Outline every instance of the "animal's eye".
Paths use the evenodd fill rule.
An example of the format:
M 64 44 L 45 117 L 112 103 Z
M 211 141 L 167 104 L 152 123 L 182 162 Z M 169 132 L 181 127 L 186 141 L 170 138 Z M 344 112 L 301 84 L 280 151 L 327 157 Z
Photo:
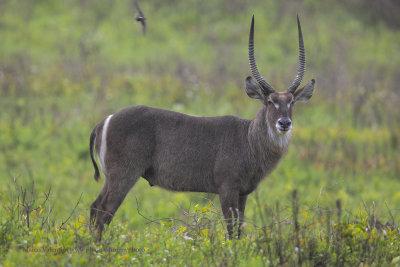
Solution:
M 279 104 L 274 103 L 273 101 L 269 99 L 268 102 L 268 104 L 272 105 L 277 109 L 279 109 Z

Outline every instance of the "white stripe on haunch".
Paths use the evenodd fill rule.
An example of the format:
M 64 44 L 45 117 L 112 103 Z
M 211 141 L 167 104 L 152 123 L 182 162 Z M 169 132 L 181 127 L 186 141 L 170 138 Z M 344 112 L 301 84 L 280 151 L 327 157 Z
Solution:
M 102 135 L 101 142 L 100 151 L 98 155 L 99 159 L 99 162 L 104 174 L 106 174 L 105 158 L 107 147 L 106 139 L 107 135 L 107 131 L 110 120 L 113 115 L 111 115 L 107 117 L 104 123 L 102 131 Z

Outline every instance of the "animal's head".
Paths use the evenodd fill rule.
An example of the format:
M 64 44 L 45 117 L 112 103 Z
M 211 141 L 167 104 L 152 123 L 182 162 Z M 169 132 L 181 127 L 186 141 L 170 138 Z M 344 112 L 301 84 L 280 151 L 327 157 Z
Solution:
M 301 82 L 305 72 L 305 53 L 303 40 L 300 22 L 297 16 L 299 40 L 299 59 L 298 72 L 296 78 L 286 91 L 282 92 L 275 91 L 272 86 L 265 81 L 258 71 L 254 55 L 254 16 L 253 16 L 251 25 L 248 50 L 250 67 L 252 74 L 255 77 L 248 76 L 245 81 L 245 89 L 249 97 L 256 99 L 260 99 L 266 107 L 266 121 L 275 133 L 279 135 L 284 135 L 290 133 L 292 128 L 292 109 L 295 103 L 299 101 L 307 101 L 312 97 L 314 90 L 315 80 L 313 79 L 305 86 L 297 90 Z

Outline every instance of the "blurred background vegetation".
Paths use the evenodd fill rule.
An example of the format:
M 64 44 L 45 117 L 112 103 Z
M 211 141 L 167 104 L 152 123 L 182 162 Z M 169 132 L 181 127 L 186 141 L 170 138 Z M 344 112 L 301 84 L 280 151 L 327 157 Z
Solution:
M 61 219 L 67 217 L 82 192 L 82 199 L 76 214 L 88 216 L 90 204 L 97 196 L 103 183 L 93 182 L 93 170 L 89 155 L 89 136 L 92 129 L 102 118 L 127 106 L 141 104 L 204 116 L 226 115 L 231 114 L 251 119 L 261 104 L 247 97 L 243 87 L 244 80 L 250 73 L 247 56 L 247 46 L 251 15 L 255 15 L 255 49 L 260 72 L 277 90 L 284 91 L 296 75 L 298 52 L 296 14 L 301 18 L 307 58 L 307 69 L 303 84 L 314 78 L 317 82 L 316 91 L 310 103 L 296 105 L 294 113 L 294 133 L 289 152 L 273 174 L 261 184 L 257 192 L 262 202 L 272 204 L 281 199 L 283 206 L 291 204 L 288 197 L 293 189 L 298 189 L 300 201 L 305 206 L 334 206 L 334 199 L 341 198 L 348 213 L 357 210 L 362 201 L 376 203 L 381 213 L 386 217 L 385 201 L 397 219 L 400 211 L 393 208 L 400 206 L 399 102 L 400 98 L 400 5 L 397 1 L 383 0 L 319 1 L 315 0 L 291 1 L 231 0 L 215 1 L 175 0 L 157 1 L 139 1 L 148 23 L 146 36 L 142 35 L 140 24 L 134 24 L 136 10 L 132 1 L 78 0 L 51 1 L 47 0 L 25 1 L 0 0 L 0 200 L 5 203 L 11 194 L 14 178 L 20 184 L 29 185 L 33 180 L 39 192 L 52 188 L 51 201 L 55 208 L 53 212 Z M 219 201 L 214 196 L 194 193 L 173 193 L 150 186 L 142 179 L 133 189 L 117 213 L 116 220 L 126 222 L 134 229 L 144 227 L 144 219 L 137 215 L 135 197 L 139 200 L 143 213 L 150 217 L 179 217 L 180 209 L 196 203 L 207 203 L 204 197 Z M 246 214 L 251 219 L 256 212 L 254 195 L 249 198 Z

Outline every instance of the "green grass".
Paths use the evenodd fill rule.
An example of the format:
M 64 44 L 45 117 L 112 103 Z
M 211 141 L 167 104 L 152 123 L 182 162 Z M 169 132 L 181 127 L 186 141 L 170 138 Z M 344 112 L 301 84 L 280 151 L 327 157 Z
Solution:
M 367 24 L 335 1 L 305 1 L 301 4 L 258 1 L 243 3 L 239 1 L 200 2 L 194 1 L 159 3 L 152 1 L 140 3 L 148 18 L 148 34 L 143 38 L 139 25 L 132 23 L 135 11 L 130 2 L 86 1 L 6 2 L 0 4 L 0 155 L 0 266 L 38 265 L 127 265 L 131 264 L 154 265 L 272 265 L 395 265 L 400 263 L 399 233 L 400 203 L 399 183 L 400 171 L 398 104 L 400 99 L 397 90 L 400 55 L 399 31 L 381 23 Z M 93 179 L 93 170 L 89 156 L 89 136 L 92 129 L 101 119 L 129 105 L 142 104 L 197 115 L 210 116 L 231 114 L 251 119 L 261 104 L 247 97 L 242 83 L 249 72 L 247 58 L 247 42 L 250 19 L 254 12 L 256 19 L 256 58 L 262 75 L 279 90 L 284 90 L 296 73 L 297 57 L 296 13 L 300 13 L 307 54 L 307 71 L 304 83 L 314 77 L 317 82 L 316 93 L 308 104 L 295 105 L 293 138 L 288 153 L 277 168 L 248 199 L 244 237 L 238 241 L 227 239 L 217 196 L 209 194 L 169 192 L 149 185 L 143 178 L 134 186 L 105 232 L 102 243 L 96 243 L 88 225 L 89 207 L 99 193 L 104 178 L 97 184 Z
M 342 209 L 340 200 L 336 201 L 336 209 L 330 209 L 323 206 L 307 207 L 300 207 L 295 190 L 289 200 L 291 205 L 287 206 L 287 201 L 278 202 L 274 205 L 261 204 L 259 193 L 255 194 L 257 203 L 255 208 L 259 212 L 246 220 L 244 236 L 240 239 L 227 239 L 224 222 L 219 210 L 211 200 L 205 205 L 194 204 L 187 207 L 175 207 L 183 214 L 178 217 L 155 218 L 150 216 L 138 201 L 136 217 L 141 217 L 143 225 L 140 230 L 135 230 L 126 223 L 116 222 L 107 227 L 101 242 L 97 242 L 85 216 L 77 215 L 57 220 L 47 191 L 42 200 L 39 196 L 30 198 L 31 192 L 36 193 L 33 187 L 29 188 L 16 188 L 10 201 L 5 203 L 1 225 L 0 238 L 4 254 L 3 263 L 7 266 L 26 264 L 65 265 L 109 264 L 118 265 L 140 264 L 149 265 L 154 264 L 171 265 L 227 265 L 232 266 L 253 264 L 257 266 L 272 265 L 316 265 L 320 264 L 335 265 L 354 265 L 363 264 L 380 266 L 391 263 L 396 264 L 400 259 L 398 231 L 394 222 L 383 224 L 376 216 L 376 206 L 364 204 L 353 214 Z M 79 209 L 72 208 L 71 214 L 79 213 Z M 74 207 L 79 207 L 79 201 Z

